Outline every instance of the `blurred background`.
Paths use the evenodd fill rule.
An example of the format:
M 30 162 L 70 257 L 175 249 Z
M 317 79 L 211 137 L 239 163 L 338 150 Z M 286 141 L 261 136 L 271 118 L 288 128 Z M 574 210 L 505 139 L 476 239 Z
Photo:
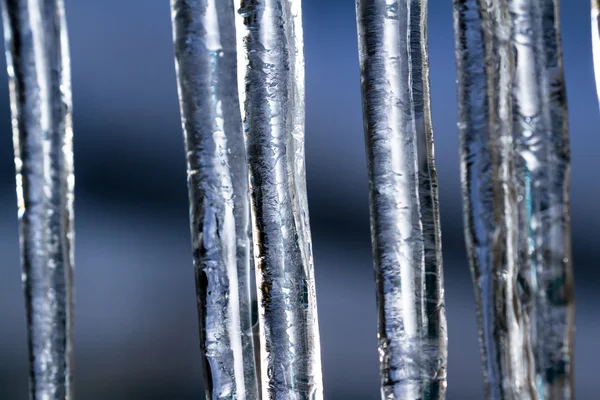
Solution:
M 87 400 L 203 399 L 194 284 L 189 233 L 185 164 L 174 68 L 168 0 L 66 0 L 73 70 L 76 176 L 76 397 Z M 379 399 L 375 297 L 369 233 L 367 182 L 362 125 L 354 0 L 303 0 L 306 66 L 306 160 L 321 332 L 325 399 Z M 591 51 L 589 5 L 587 0 L 562 1 L 563 43 L 571 124 L 573 243 L 577 297 L 576 392 L 580 399 L 596 398 L 600 328 L 598 255 L 600 184 L 596 179 L 600 154 L 600 120 L 595 92 Z M 472 287 L 463 238 L 459 174 L 453 30 L 451 1 L 430 0 L 429 34 L 434 132 L 439 177 L 448 320 L 450 341 L 448 400 L 477 399 L 483 396 Z M 27 400 L 27 358 L 24 305 L 21 289 L 14 170 L 6 74 L 0 75 L 0 400 Z M 0 71 L 6 71 L 2 57 Z

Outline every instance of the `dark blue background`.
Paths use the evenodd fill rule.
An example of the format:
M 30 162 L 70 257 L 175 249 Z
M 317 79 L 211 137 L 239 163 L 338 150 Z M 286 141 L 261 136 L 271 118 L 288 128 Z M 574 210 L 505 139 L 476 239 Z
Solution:
M 185 167 L 172 52 L 169 1 L 150 0 L 67 0 L 73 75 L 76 165 L 76 377 L 77 397 L 84 400 L 199 399 L 203 397 L 189 233 Z M 350 0 L 304 0 L 307 107 L 306 153 L 321 330 L 325 398 L 330 399 L 375 399 L 379 398 L 374 287 L 368 223 L 367 182 L 362 127 L 354 2 Z M 600 322 L 597 268 L 600 188 L 596 178 L 600 154 L 600 118 L 595 92 L 591 52 L 588 0 L 567 0 L 562 7 L 564 55 L 568 89 L 572 146 L 572 186 L 573 242 L 577 291 L 577 346 L 575 364 L 579 399 L 596 398 Z M 450 343 L 449 399 L 482 398 L 482 388 L 470 271 L 465 259 L 460 199 L 452 13 L 451 1 L 430 0 L 430 53 L 433 112 L 440 191 Z M 27 399 L 27 359 L 23 301 L 21 292 L 13 160 L 7 87 L 4 72 L 0 78 L 0 373 L 0 399 Z

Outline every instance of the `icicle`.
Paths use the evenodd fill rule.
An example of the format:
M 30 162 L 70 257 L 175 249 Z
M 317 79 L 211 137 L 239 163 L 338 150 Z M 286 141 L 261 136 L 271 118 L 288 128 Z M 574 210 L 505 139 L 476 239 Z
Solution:
M 238 95 L 236 45 L 233 2 L 217 0 L 172 0 L 172 14 L 176 65 L 187 160 L 191 231 L 195 265 L 200 325 L 201 347 L 203 352 L 206 395 L 209 399 L 259 399 L 252 332 L 250 282 L 250 243 L 248 177 Z
M 468 253 L 473 275 L 478 313 L 487 399 L 538 399 L 532 370 L 533 362 L 528 334 L 530 325 L 523 307 L 518 278 L 519 244 L 517 193 L 513 155 L 511 95 L 513 63 L 510 45 L 511 26 L 506 0 L 454 0 L 460 136 L 462 178 L 465 214 L 465 233 Z
M 322 399 L 321 363 L 313 264 L 306 190 L 304 156 L 304 63 L 300 0 L 236 0 L 237 16 L 239 83 L 250 177 L 254 248 L 259 304 L 261 374 L 263 399 L 283 400 Z
M 524 314 L 530 321 L 530 340 L 535 361 L 535 381 L 539 399 L 547 400 L 572 399 L 572 354 L 574 310 L 571 263 L 570 220 L 568 202 L 569 152 L 566 99 L 561 54 L 557 2 L 552 0 L 509 0 L 513 30 L 512 39 L 515 63 L 513 91 L 514 132 L 517 155 L 516 162 L 519 191 L 520 229 L 520 257 L 519 290 L 524 307 Z
M 593 54 L 595 74 L 597 91 L 597 95 L 600 103 L 600 0 L 591 0 L 591 15 L 592 37 Z
M 427 58 L 427 0 L 357 0 L 357 11 L 365 133 L 370 182 L 371 220 L 373 253 L 376 273 L 379 326 L 378 330 L 383 399 L 445 399 L 447 342 L 444 302 L 437 183 L 434 161 L 429 91 L 429 70 Z
M 72 302 L 73 234 L 73 194 L 74 180 L 73 169 L 70 64 L 63 0 L 2 0 L 2 10 L 10 91 L 20 227 L 21 259 L 23 270 L 22 277 L 26 300 L 30 363 L 30 398 L 42 400 L 63 400 L 72 398 Z

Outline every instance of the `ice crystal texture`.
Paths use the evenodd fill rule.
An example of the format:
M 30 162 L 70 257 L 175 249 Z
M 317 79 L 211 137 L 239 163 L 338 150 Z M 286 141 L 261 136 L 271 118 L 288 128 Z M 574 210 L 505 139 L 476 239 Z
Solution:
M 568 198 L 569 155 L 564 84 L 560 47 L 557 4 L 551 0 L 454 0 L 462 175 L 467 247 L 475 284 L 487 397 L 491 399 L 571 399 L 571 373 L 573 313 Z
M 305 177 L 304 144 L 304 59 L 300 0 L 235 0 L 238 47 L 239 88 L 250 181 L 254 249 L 259 305 L 261 379 L 263 399 L 284 400 L 322 399 L 321 361 L 311 239 Z
M 574 312 L 570 233 L 570 217 L 568 203 L 568 187 L 570 160 L 565 88 L 561 55 L 557 0 L 508 0 L 512 25 L 511 45 L 514 52 L 513 114 L 516 155 L 515 161 L 519 210 L 519 273 L 517 277 L 518 289 L 523 307 L 523 314 L 529 325 L 529 343 L 533 356 L 537 398 L 541 400 L 572 399 L 572 357 Z
M 73 236 L 73 190 L 74 184 L 72 142 L 71 94 L 69 56 L 63 0 L 40 0 L 34 1 L 2 0 L 2 10 L 10 91 L 20 227 L 21 258 L 27 314 L 28 340 L 30 356 L 30 399 L 43 400 L 63 400 L 72 398 L 72 300 Z
M 251 249 L 249 222 L 248 176 L 238 94 L 236 43 L 233 2 L 214 0 L 172 0 L 172 14 L 176 65 L 186 151 L 192 243 L 196 276 L 201 343 L 203 353 L 206 395 L 208 399 L 259 399 L 252 332 L 250 283 Z
M 377 292 L 379 349 L 383 399 L 445 399 L 447 340 L 443 285 L 437 182 L 434 161 L 427 51 L 427 0 L 357 0 L 357 15 L 365 133 L 370 185 L 371 225 Z

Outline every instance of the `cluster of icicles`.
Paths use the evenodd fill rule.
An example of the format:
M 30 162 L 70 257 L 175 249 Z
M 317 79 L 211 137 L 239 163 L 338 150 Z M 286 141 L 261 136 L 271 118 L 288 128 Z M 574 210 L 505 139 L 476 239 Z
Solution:
M 191 227 L 206 394 L 208 399 L 323 399 L 318 322 L 304 164 L 304 72 L 301 0 L 171 0 L 175 56 L 187 161 Z M 568 197 L 569 151 L 565 87 L 563 76 L 557 0 L 454 0 L 460 151 L 466 240 L 476 297 L 487 399 L 544 400 L 573 399 L 573 294 Z M 447 340 L 437 186 L 433 149 L 427 45 L 427 0 L 356 0 L 366 148 L 370 186 L 371 225 L 377 296 L 382 399 L 444 399 L 446 390 Z M 2 0 L 10 88 L 22 254 L 30 355 L 30 398 L 37 400 L 73 399 L 72 372 L 73 164 L 69 57 L 63 0 Z M 595 56 L 600 59 L 599 5 L 592 1 Z M 253 297 L 258 307 L 258 331 L 252 327 Z

